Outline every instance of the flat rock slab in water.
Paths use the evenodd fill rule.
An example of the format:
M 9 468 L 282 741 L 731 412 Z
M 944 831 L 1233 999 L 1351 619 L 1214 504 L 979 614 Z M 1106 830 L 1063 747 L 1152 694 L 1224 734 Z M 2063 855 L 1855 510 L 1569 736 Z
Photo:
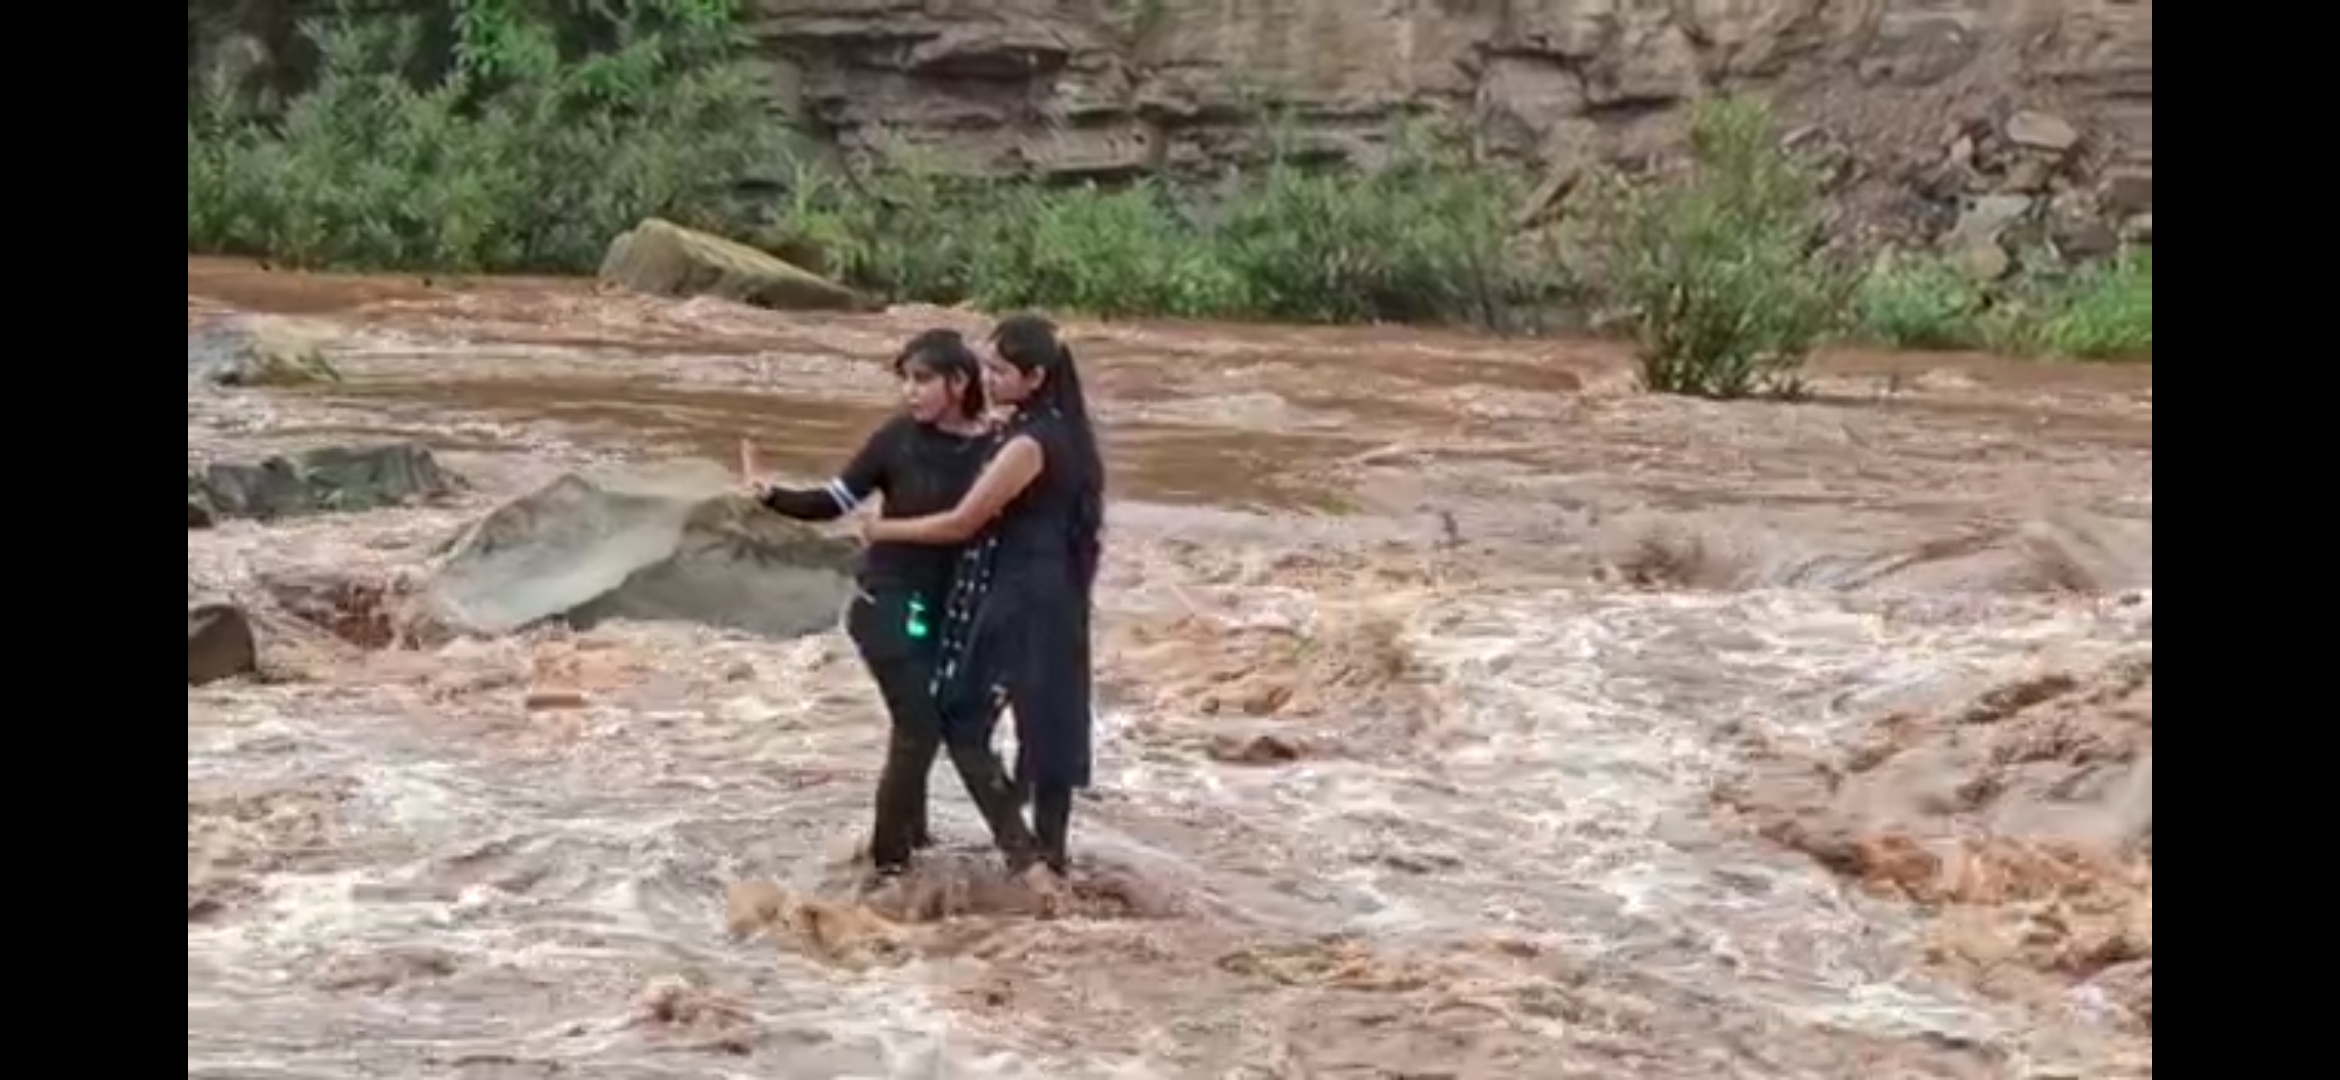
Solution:
M 329 446 L 287 456 L 273 456 L 253 462 L 214 461 L 188 477 L 189 528 L 206 526 L 215 518 L 251 518 L 263 520 L 325 512 L 377 509 L 450 494 L 460 482 L 438 464 L 428 449 L 414 443 L 391 443 L 365 446 Z
M 767 511 L 737 490 L 737 480 L 712 462 L 594 476 L 570 475 L 495 510 L 462 537 L 425 593 L 433 617 L 452 630 L 497 635 L 556 617 L 584 627 L 608 618 L 687 621 L 779 638 L 806 636 L 834 626 L 851 591 L 852 545 Z
M 233 387 L 283 385 L 341 381 L 340 374 L 325 357 L 317 341 L 280 320 L 254 316 L 242 316 L 190 331 L 188 338 L 188 373 L 191 385 L 199 383 Z

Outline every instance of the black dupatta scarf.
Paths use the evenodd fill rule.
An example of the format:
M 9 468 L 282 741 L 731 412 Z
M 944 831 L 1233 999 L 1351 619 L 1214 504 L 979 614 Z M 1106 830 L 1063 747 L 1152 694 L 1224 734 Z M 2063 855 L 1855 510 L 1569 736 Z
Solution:
M 1000 539 L 1000 521 L 996 519 L 962 549 L 957 558 L 952 585 L 943 609 L 937 662 L 929 689 L 948 732 L 957 724 L 976 722 L 997 715 L 998 689 L 982 678 L 981 662 L 975 651 L 976 628 L 991 590 Z M 997 435 L 1001 448 L 1032 420 L 1021 413 Z

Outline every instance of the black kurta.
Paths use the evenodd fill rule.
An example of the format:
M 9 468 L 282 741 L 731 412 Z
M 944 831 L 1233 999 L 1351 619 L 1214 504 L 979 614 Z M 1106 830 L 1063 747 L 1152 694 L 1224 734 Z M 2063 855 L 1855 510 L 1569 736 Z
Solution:
M 1048 413 L 1019 420 L 1000 445 L 1022 434 L 1038 442 L 1045 462 L 1041 473 L 963 553 L 950 603 L 946 607 L 942 666 L 937 675 L 937 695 L 947 724 L 983 724 L 1001 694 L 1014 714 L 1020 751 L 1018 779 L 1044 789 L 1087 787 L 1092 778 L 1090 598 L 1078 553 L 1080 494 L 1071 430 L 1060 416 Z

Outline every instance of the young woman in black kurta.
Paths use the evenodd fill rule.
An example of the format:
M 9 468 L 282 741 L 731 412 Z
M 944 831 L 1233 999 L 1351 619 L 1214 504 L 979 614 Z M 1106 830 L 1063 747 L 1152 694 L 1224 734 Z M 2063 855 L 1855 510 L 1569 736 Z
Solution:
M 878 542 L 865 549 L 858 572 L 860 591 L 847 615 L 847 629 L 876 681 L 891 715 L 891 735 L 877 795 L 870 854 L 881 876 L 906 869 L 913 847 L 927 846 L 928 775 L 946 733 L 932 693 L 942 631 L 941 613 L 952 585 L 958 552 L 951 548 Z M 934 330 L 915 337 L 895 359 L 908 407 L 875 431 L 842 472 L 821 486 L 809 488 L 764 487 L 759 494 L 765 506 L 790 518 L 823 522 L 848 514 L 874 495 L 883 495 L 883 516 L 897 518 L 945 511 L 962 499 L 983 467 L 994 438 L 981 419 L 984 403 L 980 361 L 956 331 Z M 1020 856 L 1032 846 L 1013 787 L 991 747 L 988 722 L 960 723 L 948 742 L 954 765 L 1000 844 Z
M 1073 792 L 1091 782 L 1091 598 L 1099 560 L 1104 470 L 1071 353 L 1057 341 L 1053 325 L 1034 316 L 1005 319 L 992 333 L 996 356 L 985 360 L 991 394 L 1018 409 L 968 496 L 946 513 L 868 522 L 864 534 L 874 543 L 965 544 L 951 598 L 944 609 L 944 643 L 936 694 L 946 725 L 972 724 L 1001 698 L 1014 710 L 1021 753 L 1018 776 L 1031 787 L 1040 857 L 1059 875 L 1065 872 Z

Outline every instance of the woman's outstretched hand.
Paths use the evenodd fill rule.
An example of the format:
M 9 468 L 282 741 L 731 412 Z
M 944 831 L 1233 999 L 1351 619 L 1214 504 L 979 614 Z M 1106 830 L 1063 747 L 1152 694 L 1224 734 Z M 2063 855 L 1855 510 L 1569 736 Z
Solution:
M 739 479 L 751 497 L 760 504 L 767 501 L 774 486 L 770 479 L 756 477 L 755 456 L 752 440 L 743 437 L 739 442 Z

